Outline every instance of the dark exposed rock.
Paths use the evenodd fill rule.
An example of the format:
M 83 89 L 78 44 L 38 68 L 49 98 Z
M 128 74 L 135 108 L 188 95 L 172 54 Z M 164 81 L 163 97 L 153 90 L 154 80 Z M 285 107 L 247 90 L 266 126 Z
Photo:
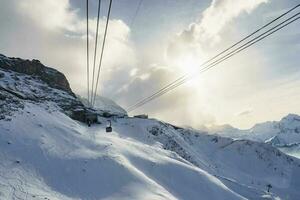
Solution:
M 139 114 L 141 115 L 135 115 L 134 118 L 147 119 L 148 119 L 148 115 L 144 114 Z
M 83 109 L 78 109 L 74 110 L 71 117 L 76 120 L 81 121 L 86 123 L 90 122 L 91 123 L 96 123 L 98 122 L 97 115 L 95 111 L 90 109 L 85 108 Z
M 31 98 L 25 96 L 20 93 L 16 92 L 12 90 L 7 89 L 0 86 L 0 90 L 3 90 L 19 98 L 19 99 L 28 100 Z M 1 95 L 0 94 L 0 98 L 1 100 L 1 96 L 3 96 L 4 99 L 3 100 L 5 99 L 5 96 Z
M 23 109 L 24 107 L 21 101 L 16 98 L 15 97 L 15 96 L 8 92 L 0 89 L 0 120 L 3 120 L 7 118 L 7 117 L 12 115 L 12 114 L 20 109 Z
M 163 134 L 163 131 L 160 127 L 156 126 L 152 126 L 154 127 L 148 128 L 148 130 L 152 135 L 157 136 Z
M 45 82 L 51 87 L 63 90 L 68 92 L 74 96 L 75 96 L 72 91 L 70 87 L 69 83 L 65 76 L 60 72 L 54 69 L 44 66 L 40 61 L 36 60 L 25 60 L 18 58 L 12 58 L 4 57 L 6 56 L 0 54 L 0 68 L 8 70 L 11 70 L 16 72 L 34 76 L 36 76 Z

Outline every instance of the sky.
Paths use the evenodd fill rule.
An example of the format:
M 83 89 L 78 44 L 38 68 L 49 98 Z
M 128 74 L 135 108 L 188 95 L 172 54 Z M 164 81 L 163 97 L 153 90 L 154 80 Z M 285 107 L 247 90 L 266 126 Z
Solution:
M 200 64 L 256 29 L 297 4 L 295 0 L 143 0 L 139 12 L 135 15 L 139 0 L 114 0 L 99 82 L 98 94 L 112 99 L 125 108 L 148 96 L 170 82 L 187 73 L 195 74 L 200 68 Z M 289 113 L 300 114 L 300 68 L 299 64 L 300 40 L 300 20 L 210 70 L 197 76 L 185 84 L 136 110 L 132 114 L 146 113 L 151 117 L 158 118 L 175 124 L 196 127 L 230 124 L 239 128 L 249 128 L 256 123 L 272 120 L 279 120 Z M 46 65 L 57 69 L 66 75 L 75 93 L 86 96 L 87 92 L 86 67 L 86 47 L 85 0 L 11 0 L 9 1 L 0 1 L 0 53 L 8 56 L 39 60 Z M 90 0 L 90 61 L 92 64 L 98 0 Z M 99 42 L 98 48 L 101 48 L 108 5 L 108 0 L 102 0 Z M 100 59 L 98 54 L 96 67 Z

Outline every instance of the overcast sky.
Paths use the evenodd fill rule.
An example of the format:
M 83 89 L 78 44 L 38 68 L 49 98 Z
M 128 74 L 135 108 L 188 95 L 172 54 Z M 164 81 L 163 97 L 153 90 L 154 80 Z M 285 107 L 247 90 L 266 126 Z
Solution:
M 113 0 L 112 15 L 109 27 L 107 44 L 100 79 L 99 93 L 114 100 L 125 108 L 162 87 L 182 74 L 196 72 L 203 61 L 229 46 L 241 38 L 298 3 L 294 0 L 144 0 L 135 19 L 134 17 L 139 0 Z M 241 128 L 249 128 L 255 123 L 271 120 L 277 120 L 289 113 L 300 114 L 300 57 L 300 22 L 296 22 L 256 45 L 207 72 L 200 75 L 186 84 L 137 110 L 135 113 L 144 113 L 180 125 L 189 125 L 196 128 L 202 125 L 229 124 Z M 79 94 L 86 95 L 85 34 L 85 0 L 0 0 L 0 53 L 10 56 L 41 60 L 44 64 L 62 71 L 68 78 L 74 91 Z M 91 52 L 93 48 L 96 20 L 97 0 L 90 0 Z M 102 39 L 108 0 L 102 0 L 100 44 Z

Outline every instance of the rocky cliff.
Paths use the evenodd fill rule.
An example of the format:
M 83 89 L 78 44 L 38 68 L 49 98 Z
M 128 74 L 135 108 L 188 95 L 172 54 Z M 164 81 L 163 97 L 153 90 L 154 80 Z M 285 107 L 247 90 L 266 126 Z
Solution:
M 60 89 L 65 91 L 69 93 L 74 96 L 74 95 L 71 89 L 68 81 L 64 75 L 64 74 L 54 69 L 45 66 L 38 60 L 26 60 L 12 57 L 10 58 L 0 54 L 0 68 L 4 69 L 33 76 L 37 77 L 49 85 L 50 87 Z
M 26 60 L 18 58 L 10 58 L 0 54 L 0 119 L 9 119 L 16 111 L 22 112 L 25 102 L 32 102 L 36 104 L 41 104 L 42 106 L 46 106 L 50 104 L 54 104 L 70 117 L 82 121 L 84 120 L 78 118 L 74 113 L 79 110 L 85 110 L 85 107 L 72 91 L 68 81 L 62 73 L 54 69 L 44 66 L 39 60 Z

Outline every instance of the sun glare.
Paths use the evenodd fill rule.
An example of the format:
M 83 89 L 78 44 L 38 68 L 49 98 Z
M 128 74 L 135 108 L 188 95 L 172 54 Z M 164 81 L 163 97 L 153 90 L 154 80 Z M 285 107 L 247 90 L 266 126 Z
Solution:
M 200 67 L 200 62 L 199 58 L 196 58 L 196 56 L 192 54 L 186 54 L 179 57 L 174 60 L 176 67 L 184 73 L 191 74 L 192 74 L 198 71 Z
M 197 54 L 189 53 L 184 53 L 177 57 L 172 59 L 173 60 L 169 63 L 173 65 L 172 66 L 177 68 L 180 72 L 180 74 L 190 76 L 192 76 L 197 73 L 200 69 L 201 61 L 199 58 L 200 57 L 195 55 Z M 193 87 L 197 86 L 197 79 L 190 79 L 185 85 L 189 87 Z

